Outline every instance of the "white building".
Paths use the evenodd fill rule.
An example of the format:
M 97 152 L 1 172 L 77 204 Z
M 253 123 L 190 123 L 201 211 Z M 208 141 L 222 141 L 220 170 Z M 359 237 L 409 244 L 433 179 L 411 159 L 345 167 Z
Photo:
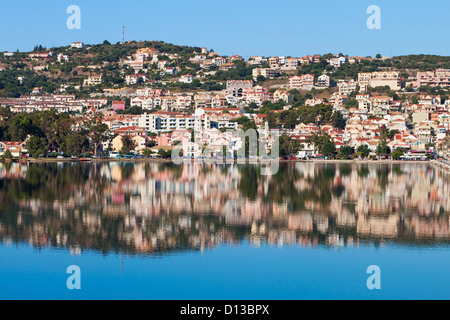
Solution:
M 126 84 L 129 85 L 137 84 L 140 79 L 142 82 L 146 82 L 147 80 L 147 76 L 144 74 L 131 74 L 126 76 Z
M 185 74 L 180 77 L 179 82 L 186 83 L 192 83 L 194 79 L 194 77 L 193 76 L 189 74 Z
M 177 130 L 183 130 L 195 127 L 195 117 L 191 115 L 187 116 L 176 112 L 165 112 L 161 111 L 149 114 L 145 113 L 139 116 L 138 122 L 140 127 L 144 127 L 150 132 L 165 132 Z
M 343 81 L 338 84 L 339 92 L 340 95 L 348 96 L 349 95 L 353 92 L 357 90 L 358 86 L 358 84 L 356 81 L 352 80 L 351 80 L 347 82 L 345 81 Z
M 87 80 L 86 78 L 84 81 L 84 84 L 85 86 L 98 85 L 102 83 L 102 76 L 89 76 Z
M 82 42 L 72 42 L 71 44 L 71 48 L 80 48 L 78 49 L 84 48 L 84 43 Z
M 330 77 L 324 74 L 317 78 L 317 86 L 322 87 L 330 87 Z

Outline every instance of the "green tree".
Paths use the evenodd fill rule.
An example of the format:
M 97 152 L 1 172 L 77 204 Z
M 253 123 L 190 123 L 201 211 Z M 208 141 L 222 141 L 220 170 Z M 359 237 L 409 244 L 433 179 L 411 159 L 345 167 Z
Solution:
M 129 154 L 135 148 L 135 144 L 133 140 L 130 136 L 126 135 L 123 135 L 121 141 L 122 139 L 122 147 L 120 151 L 121 154 Z
M 334 127 L 342 130 L 345 129 L 346 125 L 346 122 L 341 113 L 342 112 L 337 111 L 333 113 L 331 118 L 332 124 Z
M 246 117 L 241 117 L 236 120 L 242 127 L 242 129 L 246 134 L 248 130 L 255 130 L 256 136 L 257 141 L 256 146 L 251 145 L 252 149 L 253 150 L 250 150 L 250 138 L 251 137 L 247 136 L 244 138 L 244 143 L 241 147 L 240 150 L 244 149 L 245 156 L 248 156 L 255 151 L 256 151 L 256 155 L 259 155 L 259 133 L 258 133 L 256 125 L 254 121 Z M 254 148 L 256 148 L 256 150 L 253 149 Z
M 14 116 L 10 122 L 8 126 L 8 130 L 12 141 L 24 141 L 28 134 L 32 134 L 36 132 L 36 129 L 33 123 L 32 116 L 25 113 L 21 113 Z
M 379 143 L 377 146 L 376 152 L 378 156 L 388 156 L 390 153 L 390 149 L 385 138 L 381 138 L 383 139 L 380 139 Z
M 277 124 L 277 115 L 273 112 L 269 112 L 267 115 L 266 120 L 270 129 L 276 129 L 278 127 Z
M 352 108 L 353 107 L 357 107 L 358 105 L 358 101 L 354 99 L 352 99 L 345 103 L 345 108 L 348 109 Z
M 41 138 L 36 136 L 31 136 L 26 143 L 28 152 L 31 157 L 35 158 L 42 155 L 45 155 L 47 151 L 46 147 L 47 143 L 46 139 L 42 137 Z
M 285 127 L 285 128 L 289 129 L 293 129 L 299 122 L 298 120 L 299 114 L 297 110 L 289 110 L 289 111 L 284 119 Z
M 77 155 L 81 154 L 84 150 L 86 148 L 90 145 L 85 135 L 81 133 L 73 132 L 66 136 L 65 143 L 65 147 L 63 151 L 68 154 L 73 155 Z
M 283 133 L 279 138 L 279 155 L 285 157 L 290 156 L 294 156 L 303 148 L 303 144 L 299 141 L 296 139 L 292 139 L 290 135 L 287 133 Z
M 371 151 L 370 150 L 370 149 L 367 144 L 363 144 L 359 146 L 357 150 L 357 153 L 361 155 L 362 158 L 367 157 L 368 157 Z
M 376 152 L 378 156 L 388 156 L 390 153 L 390 148 L 389 148 L 387 139 L 389 138 L 390 131 L 387 129 L 385 125 L 383 125 L 380 129 L 380 140 L 377 146 Z
M 171 151 L 169 150 L 165 150 L 161 148 L 162 149 L 159 149 L 157 154 L 163 158 L 167 158 L 171 157 Z
M 153 155 L 153 151 L 151 149 L 147 148 L 146 148 L 142 150 L 142 154 L 146 157 L 147 157 L 147 158 L 151 156 L 152 153 Z
M 395 149 L 392 153 L 392 159 L 397 160 L 399 160 L 401 156 L 403 156 L 405 152 L 406 151 L 402 148 L 399 148 Z
M 333 158 L 336 153 L 336 147 L 334 143 L 330 140 L 323 144 L 320 150 L 320 153 L 328 157 L 329 158 Z
M 320 130 L 315 133 L 315 134 L 308 137 L 307 142 L 313 144 L 315 152 L 319 152 L 322 153 L 321 151 L 323 147 L 325 144 L 326 143 L 331 141 L 331 137 L 325 132 L 322 130 Z M 334 147 L 334 142 L 333 145 Z
M 109 138 L 109 133 L 108 126 L 102 122 L 102 115 L 98 113 L 95 113 L 89 117 L 85 124 L 86 127 L 89 132 L 89 135 L 94 145 L 94 154 L 96 157 L 98 148 L 101 143 L 105 141 Z
M 256 79 L 256 80 L 258 83 L 262 83 L 267 80 L 266 79 L 264 76 L 260 75 L 258 75 Z
M 342 146 L 339 151 L 339 157 L 342 159 L 346 159 L 351 156 L 354 152 L 354 149 L 352 147 L 348 146 Z

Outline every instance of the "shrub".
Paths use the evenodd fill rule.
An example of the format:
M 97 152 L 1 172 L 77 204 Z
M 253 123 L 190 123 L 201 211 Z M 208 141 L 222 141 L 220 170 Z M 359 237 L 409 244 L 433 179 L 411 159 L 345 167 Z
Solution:
M 5 159 L 12 159 L 12 155 L 10 151 L 8 150 L 6 150 L 3 155 L 2 158 Z

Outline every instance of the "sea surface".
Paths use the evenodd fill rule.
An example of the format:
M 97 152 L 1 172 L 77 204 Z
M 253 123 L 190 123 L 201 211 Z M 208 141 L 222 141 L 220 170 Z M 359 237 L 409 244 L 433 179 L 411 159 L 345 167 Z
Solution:
M 315 163 L 311 162 L 281 163 L 278 173 L 273 176 L 261 176 L 261 167 L 257 165 L 130 163 L 0 163 L 0 299 L 276 299 L 450 299 L 450 176 L 429 163 L 384 164 L 380 163 Z M 379 271 L 375 280 L 380 289 L 369 289 L 368 279 L 374 275 L 367 269 L 376 265 Z M 78 266 L 75 281 L 81 289 L 69 289 L 68 279 L 76 274 L 67 271 L 69 266 Z

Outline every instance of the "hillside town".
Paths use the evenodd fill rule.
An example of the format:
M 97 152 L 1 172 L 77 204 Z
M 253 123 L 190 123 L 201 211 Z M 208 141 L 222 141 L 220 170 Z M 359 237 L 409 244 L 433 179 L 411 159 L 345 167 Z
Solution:
M 434 56 L 372 57 L 347 56 L 343 54 L 311 55 L 299 57 L 283 56 L 266 57 L 252 56 L 245 60 L 241 55 L 226 56 L 207 48 L 177 46 L 155 41 L 110 44 L 106 41 L 98 45 L 89 45 L 76 41 L 67 46 L 49 49 L 38 46 L 31 52 L 4 52 L 0 58 L 0 155 L 4 158 L 30 157 L 117 158 L 152 157 L 167 158 L 176 145 L 181 147 L 183 157 L 194 159 L 204 157 L 206 146 L 209 157 L 236 157 L 240 150 L 248 148 L 246 138 L 239 135 L 238 130 L 256 129 L 258 138 L 264 137 L 268 154 L 275 154 L 285 159 L 383 159 L 424 160 L 449 157 L 450 137 L 450 58 Z M 277 138 L 279 153 L 271 152 Z

